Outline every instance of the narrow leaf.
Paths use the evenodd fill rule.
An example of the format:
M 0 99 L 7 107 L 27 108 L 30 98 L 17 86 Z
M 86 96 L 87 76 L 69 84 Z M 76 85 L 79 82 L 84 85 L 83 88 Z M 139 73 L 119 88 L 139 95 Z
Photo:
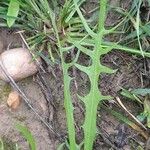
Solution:
M 102 108 L 103 108 L 108 112 L 109 112 L 118 119 L 123 122 L 127 124 L 135 130 L 139 132 L 145 139 L 148 139 L 148 133 L 145 131 L 144 131 L 137 125 L 122 114 L 118 112 L 117 112 L 114 110 L 110 109 L 105 106 L 102 106 Z
M 0 150 L 4 150 L 4 144 L 1 138 L 0 139 Z
M 137 88 L 139 89 L 135 89 L 130 92 L 136 95 L 147 96 L 145 95 L 150 94 L 150 89 L 148 88 Z
M 20 132 L 23 136 L 28 142 L 31 149 L 32 150 L 36 150 L 36 144 L 34 138 L 31 133 L 28 129 L 28 128 L 19 124 L 17 124 L 16 127 L 18 130 L 19 132 L 20 130 Z
M 120 94 L 125 97 L 132 100 L 136 101 L 142 104 L 141 100 L 140 100 L 136 95 L 135 93 L 134 95 L 132 91 L 128 91 L 128 90 L 122 88 L 122 90 Z
M 109 74 L 114 73 L 118 70 L 112 70 L 112 69 L 105 66 L 102 66 L 101 64 L 100 68 L 100 72 L 103 73 L 108 73 Z
M 147 118 L 147 125 L 149 129 L 150 127 L 150 103 L 149 96 L 146 96 L 144 102 L 144 114 Z
M 64 150 L 65 143 L 63 143 L 59 145 L 57 149 L 58 150 Z
M 11 27 L 14 23 L 16 19 L 17 15 L 18 17 L 19 9 L 19 4 L 18 0 L 10 0 L 10 1 L 7 14 L 7 23 L 8 27 Z
M 75 7 L 80 18 L 86 30 L 90 36 L 94 37 L 95 35 L 95 34 L 90 28 L 86 21 L 86 20 L 83 16 L 80 10 L 78 5 L 77 4 L 78 1 L 77 0 L 73 0 L 74 2 Z
M 137 11 L 136 21 L 135 26 L 137 34 L 138 41 L 140 50 L 141 52 L 141 54 L 144 58 L 144 56 L 141 43 L 140 40 L 140 27 L 139 29 L 140 23 L 140 10 L 141 0 L 139 0 L 139 5 Z

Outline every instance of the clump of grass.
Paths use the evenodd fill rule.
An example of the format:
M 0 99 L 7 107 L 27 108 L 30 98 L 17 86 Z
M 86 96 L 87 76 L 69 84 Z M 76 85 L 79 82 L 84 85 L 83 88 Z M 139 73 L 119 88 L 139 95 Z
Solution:
M 149 38 L 148 40 L 149 32 L 149 27 L 150 29 L 149 20 L 149 14 L 147 10 L 149 6 L 150 5 L 148 1 L 140 0 L 133 0 L 131 4 L 131 8 L 130 8 L 127 10 L 123 9 L 118 7 L 114 8 L 118 13 L 122 15 L 122 17 L 126 17 L 126 19 L 123 24 L 122 29 L 122 30 L 125 34 L 122 37 L 120 41 L 120 43 L 122 43 L 127 46 L 132 45 L 135 47 L 139 48 L 141 51 L 141 55 L 145 49 L 147 52 L 149 48 Z

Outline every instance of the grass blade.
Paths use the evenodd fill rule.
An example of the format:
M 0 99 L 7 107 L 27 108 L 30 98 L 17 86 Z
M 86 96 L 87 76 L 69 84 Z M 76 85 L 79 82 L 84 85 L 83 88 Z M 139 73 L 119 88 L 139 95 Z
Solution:
M 31 133 L 28 129 L 28 128 L 19 124 L 17 124 L 16 127 L 18 130 L 28 142 L 31 149 L 32 150 L 36 150 L 36 143 L 34 138 Z
M 137 34 L 138 41 L 140 50 L 141 52 L 141 54 L 144 58 L 144 56 L 141 43 L 140 40 L 140 27 L 139 29 L 140 23 L 140 10 L 141 0 L 139 2 L 139 4 L 137 9 L 137 13 L 136 20 L 135 27 Z
M 16 19 L 17 15 L 18 17 L 19 9 L 19 2 L 16 0 L 10 0 L 10 1 L 7 14 L 7 23 L 8 27 L 11 27 L 14 23 Z
M 148 135 L 147 131 L 142 130 L 142 129 L 133 122 L 123 115 L 122 114 L 115 111 L 111 109 L 110 109 L 103 105 L 102 108 L 103 108 L 108 112 L 109 112 L 118 119 L 123 122 L 127 124 L 135 130 L 139 132 L 145 139 L 148 139 Z
M 83 24 L 83 25 L 90 36 L 94 37 L 95 35 L 95 34 L 90 28 L 87 23 L 80 10 L 78 4 L 77 5 L 78 0 L 74 0 L 74 4 L 80 18 Z
M 1 138 L 0 139 L 0 150 L 4 150 L 4 144 Z

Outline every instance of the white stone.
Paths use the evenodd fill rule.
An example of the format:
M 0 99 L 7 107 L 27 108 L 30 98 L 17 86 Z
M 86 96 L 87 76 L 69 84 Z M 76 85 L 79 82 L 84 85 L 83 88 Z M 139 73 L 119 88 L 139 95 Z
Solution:
M 35 63 L 32 59 L 32 57 L 30 53 L 27 49 L 23 48 L 14 48 L 16 49 L 11 49 L 4 52 L 0 55 L 0 60 L 2 63 L 6 70 L 12 78 L 16 81 L 20 80 L 27 77 L 35 74 L 38 70 L 38 68 Z M 0 79 L 1 79 L 8 82 L 9 81 L 5 75 L 4 74 L 2 70 L 0 68 Z M 39 60 L 40 62 L 40 59 Z

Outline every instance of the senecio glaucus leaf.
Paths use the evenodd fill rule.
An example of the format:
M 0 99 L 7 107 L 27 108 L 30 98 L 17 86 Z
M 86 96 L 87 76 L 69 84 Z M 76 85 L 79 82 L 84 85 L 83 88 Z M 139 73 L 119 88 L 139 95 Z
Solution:
M 100 60 L 101 56 L 107 53 L 113 49 L 115 45 L 106 46 L 108 47 L 103 47 L 103 38 L 108 32 L 109 34 L 108 30 L 105 30 L 104 23 L 105 25 L 106 14 L 107 16 L 106 10 L 107 0 L 101 0 L 100 2 L 100 6 L 99 23 L 97 32 L 95 32 L 90 28 L 81 12 L 79 7 L 78 4 L 78 0 L 73 0 L 75 8 L 82 23 L 87 33 L 91 43 L 91 46 L 89 47 L 83 44 L 86 39 L 86 36 L 82 39 L 75 38 L 68 36 L 68 41 L 72 44 L 71 48 L 74 47 L 79 51 L 77 52 L 81 52 L 90 57 L 91 64 L 89 66 L 85 66 L 81 64 L 77 63 L 79 61 L 74 61 L 70 64 L 73 66 L 73 65 L 80 70 L 85 73 L 86 73 L 90 81 L 91 85 L 89 93 L 83 97 L 79 95 L 78 94 L 78 98 L 82 100 L 85 105 L 85 117 L 83 126 L 82 126 L 84 130 L 84 141 L 83 139 L 84 150 L 92 150 L 93 148 L 93 143 L 95 139 L 97 128 L 96 129 L 97 110 L 98 104 L 103 100 L 112 98 L 109 96 L 103 96 L 100 91 L 98 87 L 99 78 L 101 73 L 114 73 L 115 71 L 101 64 Z M 79 148 L 75 148 L 76 142 L 74 136 L 75 138 L 75 128 L 73 124 L 74 120 L 74 115 L 73 117 L 74 110 L 72 102 L 70 88 L 70 84 L 71 80 L 68 73 L 69 67 L 67 67 L 68 64 L 66 63 L 64 59 L 62 59 L 62 63 L 64 79 L 64 87 L 65 107 L 66 111 L 67 121 L 69 140 L 70 150 L 75 150 Z M 69 52 L 69 48 L 62 48 L 63 52 Z M 77 55 L 75 60 L 78 60 L 79 55 L 78 57 Z
M 84 150 L 92 150 L 93 148 L 93 143 L 95 139 L 96 133 L 96 125 L 97 111 L 97 107 L 98 105 L 102 100 L 110 98 L 110 96 L 103 96 L 100 91 L 98 87 L 98 83 L 100 74 L 103 73 L 114 73 L 114 70 L 102 65 L 100 62 L 100 58 L 102 55 L 107 53 L 112 50 L 111 46 L 107 48 L 108 49 L 102 47 L 102 43 L 103 37 L 105 34 L 105 30 L 104 26 L 106 15 L 106 8 L 107 0 L 101 0 L 100 3 L 100 13 L 99 24 L 99 28 L 97 33 L 93 33 L 87 24 L 77 4 L 76 0 L 74 0 L 75 7 L 80 18 L 87 32 L 90 35 L 93 42 L 93 47 L 92 51 L 80 44 L 80 41 L 76 41 L 72 39 L 70 40 L 73 45 L 80 51 L 91 57 L 90 58 L 92 63 L 90 66 L 86 67 L 80 64 L 75 64 L 76 67 L 80 70 L 87 74 L 90 80 L 91 85 L 90 92 L 85 97 L 77 96 L 84 102 L 85 106 L 85 120 L 83 125 L 84 133 Z

